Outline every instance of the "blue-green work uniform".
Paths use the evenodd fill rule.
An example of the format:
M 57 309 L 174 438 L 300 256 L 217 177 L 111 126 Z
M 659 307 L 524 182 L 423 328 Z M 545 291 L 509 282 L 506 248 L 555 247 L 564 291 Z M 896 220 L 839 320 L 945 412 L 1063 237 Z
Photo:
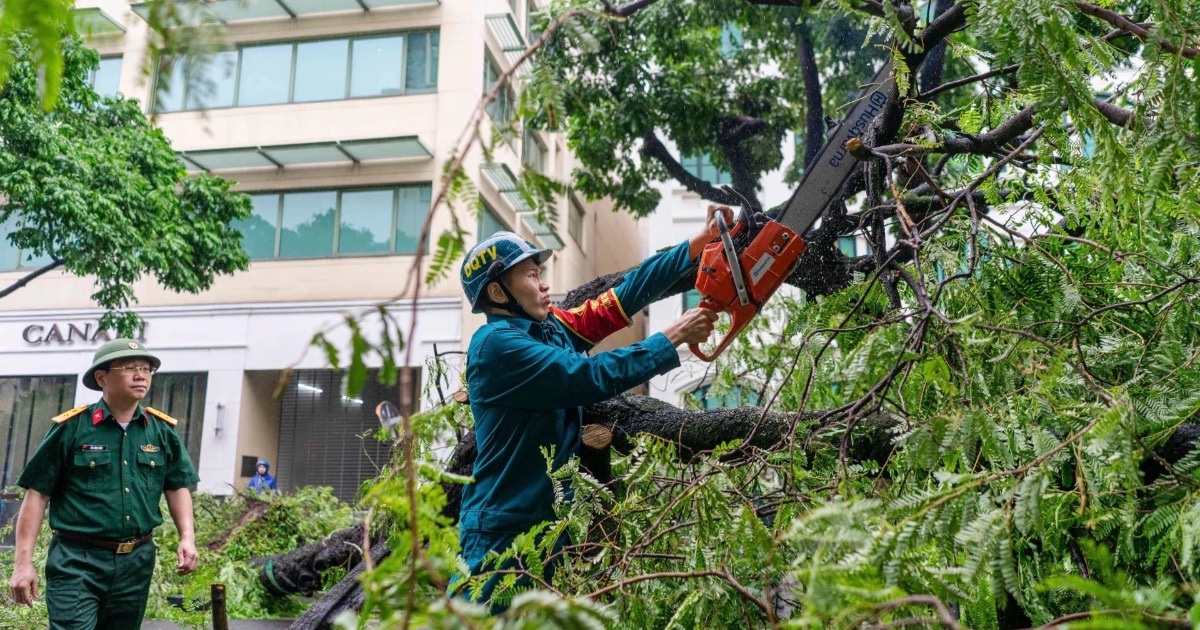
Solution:
M 467 380 L 478 452 L 473 471 L 475 481 L 464 488 L 460 520 L 460 540 L 463 556 L 473 576 L 485 570 L 512 569 L 513 565 L 483 567 L 487 553 L 508 548 L 516 537 L 540 522 L 555 520 L 553 491 L 542 450 L 553 451 L 553 469 L 560 468 L 579 453 L 582 427 L 582 406 L 603 401 L 680 365 L 677 350 L 661 332 L 640 342 L 590 357 L 583 354 L 606 336 L 632 323 L 626 314 L 639 312 L 685 276 L 695 273 L 686 242 L 647 259 L 612 290 L 571 311 L 553 309 L 545 322 L 504 315 L 487 314 L 487 323 L 474 333 L 467 354 Z M 488 601 L 500 575 L 490 578 L 477 600 Z M 493 602 L 493 611 L 503 610 L 504 603 Z M 568 485 L 565 493 L 568 500 L 572 495 Z
M 132 545 L 128 542 L 144 540 L 163 520 L 159 505 L 163 492 L 195 485 L 200 480 L 170 417 L 139 405 L 126 429 L 120 427 L 103 401 L 60 414 L 18 479 L 18 485 L 49 497 L 49 525 L 56 533 L 50 545 L 45 572 L 45 593 L 52 629 L 120 630 L 141 628 L 157 551 L 152 539 Z M 127 543 L 119 549 L 105 548 L 113 543 Z

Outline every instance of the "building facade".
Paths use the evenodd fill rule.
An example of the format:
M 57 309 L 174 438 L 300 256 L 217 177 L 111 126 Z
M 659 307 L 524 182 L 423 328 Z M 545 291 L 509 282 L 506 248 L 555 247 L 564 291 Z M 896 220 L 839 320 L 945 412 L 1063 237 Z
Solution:
M 222 175 L 252 197 L 253 215 L 238 225 L 252 260 L 248 271 L 221 278 L 202 295 L 170 294 L 148 278 L 136 286 L 143 341 L 164 360 L 148 403 L 173 415 L 201 474 L 200 490 L 224 495 L 245 485 L 257 459 L 268 459 L 283 489 L 326 484 L 345 500 L 387 460 L 389 445 L 373 441 L 376 402 L 413 400 L 411 408 L 432 406 L 460 387 L 461 352 L 482 318 L 468 312 L 455 273 L 425 285 L 429 248 L 417 269 L 417 244 L 427 217 L 433 240 L 456 221 L 469 232 L 468 242 L 506 228 L 555 251 L 545 276 L 559 295 L 593 277 L 635 265 L 644 253 L 637 221 L 569 192 L 557 200 L 556 217 L 542 222 L 515 190 L 522 168 L 564 180 L 575 165 L 561 137 L 509 125 L 521 76 L 479 115 L 481 137 L 492 137 L 494 125 L 504 129 L 489 162 L 478 149 L 465 153 L 463 168 L 479 194 L 473 202 L 430 208 L 446 163 L 458 155 L 483 96 L 525 49 L 537 4 L 530 0 L 326 0 L 205 3 L 207 15 L 223 25 L 219 50 L 201 70 L 143 74 L 149 39 L 144 6 L 120 0 L 80 0 L 76 14 L 103 61 L 92 79 L 97 91 L 139 100 L 165 132 L 188 170 Z M 111 333 L 97 328 L 101 313 L 89 300 L 91 280 L 51 271 L 0 302 L 0 488 L 11 486 L 57 412 L 96 399 L 79 381 L 95 350 Z M 342 375 L 310 341 L 319 330 L 343 352 L 349 345 L 345 316 L 368 313 L 384 301 L 406 337 L 405 376 L 396 388 L 370 383 L 359 395 L 346 392 Z M 46 262 L 0 244 L 0 286 L 9 286 Z M 452 373 L 434 380 L 428 367 L 435 355 L 447 357 Z M 622 344 L 643 336 L 641 323 L 609 343 Z M 364 332 L 378 331 L 379 321 L 366 317 Z

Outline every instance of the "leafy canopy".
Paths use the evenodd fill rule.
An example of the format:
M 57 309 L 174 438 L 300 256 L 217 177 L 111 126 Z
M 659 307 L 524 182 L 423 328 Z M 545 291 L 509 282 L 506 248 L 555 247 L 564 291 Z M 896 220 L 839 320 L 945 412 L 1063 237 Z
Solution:
M 96 278 L 92 300 L 109 311 L 106 322 L 127 332 L 136 328 L 137 318 L 126 310 L 137 300 L 131 285 L 145 274 L 152 274 L 165 289 L 197 293 L 210 287 L 217 275 L 247 269 L 248 257 L 241 248 L 241 234 L 229 224 L 250 214 L 248 197 L 230 190 L 232 182 L 208 175 L 189 177 L 162 132 L 148 122 L 138 101 L 98 96 L 89 84 L 89 74 L 98 66 L 98 55 L 72 36 L 62 40 L 63 69 L 61 96 L 51 111 L 44 113 L 38 87 L 37 48 L 31 35 L 12 35 L 5 42 L 15 56 L 8 80 L 0 90 L 0 190 L 7 202 L 0 209 L 0 223 L 16 226 L 6 237 L 12 245 L 36 256 L 49 256 L 68 273 Z

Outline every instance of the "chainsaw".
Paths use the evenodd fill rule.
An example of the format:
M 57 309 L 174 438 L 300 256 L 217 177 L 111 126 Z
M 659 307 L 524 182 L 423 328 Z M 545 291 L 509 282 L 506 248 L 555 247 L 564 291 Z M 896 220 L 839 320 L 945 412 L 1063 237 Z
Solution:
M 697 344 L 689 344 L 691 352 L 704 361 L 712 361 L 725 350 L 793 271 L 805 250 L 803 236 L 817 221 L 838 193 L 858 163 L 855 147 L 861 145 L 860 138 L 874 119 L 896 98 L 895 82 L 890 57 L 873 77 L 844 120 L 837 126 L 805 173 L 783 210 L 774 218 L 769 217 L 728 186 L 724 190 L 742 202 L 738 217 L 733 226 L 729 226 L 721 213 L 715 214 L 719 235 L 703 249 L 695 287 L 702 297 L 699 307 L 730 315 L 731 327 L 710 355 L 703 352 Z

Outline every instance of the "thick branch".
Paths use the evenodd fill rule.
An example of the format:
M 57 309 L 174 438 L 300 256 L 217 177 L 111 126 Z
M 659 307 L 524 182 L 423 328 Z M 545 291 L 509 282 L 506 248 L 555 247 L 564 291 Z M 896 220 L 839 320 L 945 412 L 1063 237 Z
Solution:
M 1075 2 L 1074 6 L 1082 12 L 1102 20 L 1117 28 L 1125 31 L 1143 40 L 1151 40 L 1152 36 L 1149 30 L 1132 21 L 1128 17 L 1088 2 Z M 1200 50 L 1185 45 L 1181 46 L 1162 38 L 1153 37 L 1154 41 L 1163 49 L 1173 53 L 1180 54 L 1190 59 L 1194 59 L 1200 52 Z
M 799 65 L 804 86 L 806 115 L 804 153 L 803 165 L 807 168 L 818 154 L 826 136 L 820 76 L 816 61 L 813 43 L 808 28 L 802 24 L 799 27 Z
M 32 272 L 22 278 L 0 292 L 0 299 L 1 299 L 24 287 L 30 282 L 40 276 L 50 271 L 63 265 L 64 261 L 56 258 L 51 263 Z
M 656 3 L 659 0 L 637 0 L 628 4 L 624 5 L 620 7 L 616 7 L 606 0 L 604 0 L 605 8 L 603 13 L 617 17 L 628 17 L 644 8 Z
M 1031 105 L 1000 125 L 990 132 L 976 136 L 969 137 L 949 138 L 944 141 L 943 148 L 945 153 L 968 153 L 987 154 L 993 152 L 1032 128 L 1034 107 Z
M 657 136 L 656 132 L 650 131 L 643 138 L 643 146 L 641 151 L 644 156 L 653 158 L 660 162 L 671 176 L 682 184 L 687 189 L 700 195 L 704 198 L 718 203 L 730 205 L 740 205 L 738 200 L 688 172 L 675 158 Z

